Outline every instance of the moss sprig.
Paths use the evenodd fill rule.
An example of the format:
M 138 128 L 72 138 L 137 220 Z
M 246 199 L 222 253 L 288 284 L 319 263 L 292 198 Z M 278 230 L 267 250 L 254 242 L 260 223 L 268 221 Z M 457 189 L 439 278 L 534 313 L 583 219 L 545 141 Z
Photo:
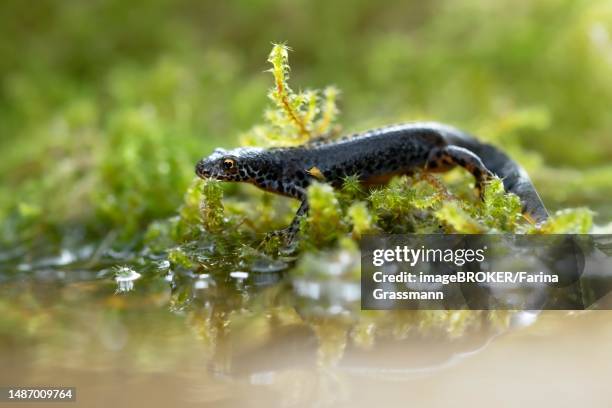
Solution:
M 296 92 L 289 86 L 290 69 L 288 56 L 291 49 L 285 44 L 274 44 L 267 60 L 272 66 L 268 71 L 273 74 L 274 84 L 267 94 L 273 105 L 264 112 L 265 123 L 254 127 L 241 137 L 242 144 L 265 146 L 295 145 L 304 143 L 314 138 L 331 135 L 335 125 L 339 111 L 337 104 L 339 92 L 337 88 L 329 86 L 322 91 L 312 89 Z
M 224 224 L 224 208 L 222 200 L 223 196 L 223 191 L 220 185 L 220 183 L 213 180 L 208 180 L 202 184 L 202 193 L 203 199 L 200 205 L 200 210 L 203 224 L 206 230 L 212 232 L 219 232 Z

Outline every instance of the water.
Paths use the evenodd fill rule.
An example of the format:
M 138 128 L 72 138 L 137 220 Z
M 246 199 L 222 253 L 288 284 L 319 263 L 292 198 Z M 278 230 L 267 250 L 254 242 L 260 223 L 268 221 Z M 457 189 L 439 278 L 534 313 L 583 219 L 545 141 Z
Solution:
M 76 386 L 78 402 L 67 406 L 102 407 L 145 406 L 149 407 L 190 406 L 395 406 L 489 406 L 512 407 L 536 403 L 546 407 L 609 406 L 612 395 L 608 382 L 612 375 L 612 313 L 607 311 L 522 313 L 496 312 L 360 312 L 354 283 L 345 279 L 313 280 L 303 276 L 290 278 L 284 265 L 258 260 L 256 270 L 197 271 L 171 270 L 168 262 L 151 254 L 119 255 L 108 252 L 102 256 L 90 247 L 72 251 L 64 250 L 30 263 L 19 263 L 23 256 L 4 253 L 0 274 L 0 385 Z M 338 278 L 351 261 L 340 253 L 334 266 Z

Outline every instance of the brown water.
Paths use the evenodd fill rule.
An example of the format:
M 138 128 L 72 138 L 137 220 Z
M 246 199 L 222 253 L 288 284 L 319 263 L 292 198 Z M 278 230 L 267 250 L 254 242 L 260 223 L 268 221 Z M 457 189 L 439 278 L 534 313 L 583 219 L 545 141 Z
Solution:
M 288 278 L 277 273 L 181 276 L 141 269 L 142 277 L 131 281 L 133 288 L 120 287 L 105 264 L 93 266 L 72 261 L 66 253 L 63 260 L 39 264 L 34 268 L 23 265 L 6 266 L 0 275 L 0 385 L 77 387 L 77 402 L 51 405 L 75 407 L 262 406 L 387 406 L 444 407 L 448 406 L 489 407 L 549 406 L 560 407 L 612 407 L 612 312 L 604 311 L 523 313 L 493 312 L 362 312 L 354 301 L 350 282 L 341 288 L 347 299 L 330 302 L 299 296 Z

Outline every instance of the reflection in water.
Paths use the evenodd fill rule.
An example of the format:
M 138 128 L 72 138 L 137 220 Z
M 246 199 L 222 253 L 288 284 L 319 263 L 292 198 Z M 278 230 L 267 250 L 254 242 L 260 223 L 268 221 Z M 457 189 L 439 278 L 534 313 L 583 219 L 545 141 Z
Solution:
M 464 382 L 485 372 L 503 378 L 513 375 L 517 361 L 527 362 L 519 350 L 546 353 L 549 348 L 559 354 L 559 336 L 576 336 L 573 330 L 560 323 L 568 321 L 567 314 L 557 314 L 539 321 L 530 313 L 463 311 L 361 311 L 359 307 L 358 261 L 350 249 L 306 257 L 287 274 L 288 262 L 254 259 L 256 268 L 215 260 L 220 269 L 203 271 L 183 268 L 151 254 L 122 260 L 126 266 L 114 269 L 117 259 L 102 259 L 93 267 L 77 255 L 71 263 L 48 263 L 30 271 L 15 273 L 16 264 L 6 263 L 1 272 L 0 301 L 0 363 L 3 368 L 0 384 L 54 384 L 78 387 L 78 402 L 84 406 L 109 405 L 146 404 L 153 407 L 180 401 L 182 405 L 251 405 L 267 403 L 271 406 L 335 406 L 342 403 L 363 406 L 374 401 L 364 391 L 376 392 L 378 401 L 398 402 L 399 396 L 409 394 L 417 406 L 423 406 L 426 394 L 443 385 L 451 389 L 457 380 L 453 373 L 465 373 Z M 598 345 L 612 336 L 612 325 L 587 314 L 585 318 L 573 317 L 573 326 L 604 324 L 601 338 L 591 339 L 593 358 L 602 358 Z

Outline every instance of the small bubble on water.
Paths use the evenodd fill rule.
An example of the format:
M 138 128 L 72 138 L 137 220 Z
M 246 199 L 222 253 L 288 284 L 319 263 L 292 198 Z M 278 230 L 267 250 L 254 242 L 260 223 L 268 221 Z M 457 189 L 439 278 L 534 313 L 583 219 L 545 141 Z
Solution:
M 122 266 L 115 269 L 115 281 L 117 284 L 117 292 L 119 293 L 132 291 L 134 288 L 134 281 L 140 278 L 141 274 L 126 266 Z
M 208 288 L 209 285 L 207 281 L 205 280 L 199 279 L 194 282 L 194 288 L 198 290 L 200 290 Z

